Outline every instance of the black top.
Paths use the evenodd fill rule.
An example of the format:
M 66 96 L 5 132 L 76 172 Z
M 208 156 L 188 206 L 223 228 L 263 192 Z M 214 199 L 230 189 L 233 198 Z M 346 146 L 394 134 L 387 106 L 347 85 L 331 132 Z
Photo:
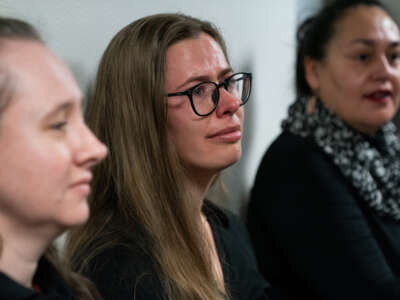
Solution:
M 379 217 L 365 204 L 351 184 L 342 174 L 339 169 L 317 146 L 313 141 L 284 132 L 279 136 L 266 153 L 259 168 L 251 195 L 248 211 L 248 227 L 259 263 L 260 270 L 271 284 L 286 292 L 287 299 L 400 299 L 400 223 Z
M 74 299 L 72 291 L 67 286 L 60 276 L 48 262 L 46 259 L 42 258 L 39 263 L 35 274 L 33 280 L 34 285 L 36 285 L 40 288 L 41 292 L 38 292 L 32 289 L 25 287 L 13 280 L 3 273 L 0 272 L 0 300 L 72 300 Z
M 223 211 L 210 203 L 207 203 L 204 207 L 203 211 L 207 217 L 213 233 L 217 250 L 222 266 L 225 282 L 234 300 L 268 299 L 265 295 L 268 285 L 258 272 L 254 255 L 251 248 L 246 229 L 239 218 L 230 213 Z M 151 260 L 140 250 L 140 246 L 134 245 L 136 251 L 123 246 L 118 246 L 106 250 L 92 261 L 88 275 L 95 283 L 105 300 L 143 300 L 164 299 L 164 292 L 160 280 L 152 267 Z

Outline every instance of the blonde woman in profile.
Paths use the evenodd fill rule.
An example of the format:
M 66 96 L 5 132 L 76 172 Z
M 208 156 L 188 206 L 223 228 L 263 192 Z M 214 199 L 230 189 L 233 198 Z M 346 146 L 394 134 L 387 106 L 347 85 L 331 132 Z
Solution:
M 61 263 L 56 250 L 52 245 L 53 240 L 71 227 L 80 225 L 88 219 L 89 209 L 86 198 L 90 192 L 91 168 L 105 157 L 107 150 L 88 129 L 83 120 L 81 108 L 81 93 L 71 73 L 64 64 L 45 47 L 36 31 L 27 23 L 13 19 L 0 18 L 0 214 L 0 300 L 52 299 L 81 300 L 100 299 L 99 295 L 88 281 L 70 271 Z
M 88 223 L 73 233 L 69 239 L 68 250 L 74 268 L 90 277 L 107 300 L 150 299 L 230 299 L 234 300 L 265 299 L 267 285 L 258 272 L 246 231 L 239 218 L 207 201 L 206 194 L 219 172 L 237 161 L 241 155 L 241 141 L 243 125 L 244 105 L 249 98 L 251 86 L 251 74 L 233 71 L 229 63 L 224 41 L 214 26 L 208 22 L 180 14 L 159 14 L 140 19 L 123 28 L 110 42 L 100 62 L 94 96 L 87 109 L 87 120 L 93 130 L 110 148 L 110 157 L 95 171 L 93 190 L 90 200 L 92 214 Z

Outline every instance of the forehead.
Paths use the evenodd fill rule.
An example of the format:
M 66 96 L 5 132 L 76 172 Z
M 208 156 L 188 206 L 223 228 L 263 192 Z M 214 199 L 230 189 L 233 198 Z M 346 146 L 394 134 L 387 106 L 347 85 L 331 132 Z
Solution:
M 55 101 L 55 99 L 76 98 L 81 98 L 80 91 L 69 69 L 49 50 L 42 44 L 36 41 L 22 40 L 6 40 L 2 42 L 0 53 L 0 64 L 1 68 L 9 73 L 12 80 L 13 88 L 13 101 L 23 98 L 31 98 L 40 103 Z
M 399 37 L 399 30 L 396 24 L 388 14 L 382 9 L 380 7 L 374 6 L 359 5 L 348 9 L 342 18 L 340 18 L 335 26 L 335 34 L 333 38 L 335 40 L 340 40 L 343 42 L 358 38 L 369 39 L 380 41 L 387 41 L 389 42 L 398 41 Z
M 221 47 L 212 37 L 205 33 L 201 33 L 198 37 L 181 41 L 169 47 L 167 51 L 166 66 L 166 73 L 176 73 L 188 76 L 204 75 L 205 72 L 212 71 L 218 71 L 228 67 L 228 63 L 224 53 Z

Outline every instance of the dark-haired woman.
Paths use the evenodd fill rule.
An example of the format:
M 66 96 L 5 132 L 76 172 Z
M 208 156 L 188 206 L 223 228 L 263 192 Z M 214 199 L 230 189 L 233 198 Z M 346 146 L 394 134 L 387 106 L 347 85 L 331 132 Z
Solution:
M 80 90 L 68 68 L 43 44 L 35 30 L 27 23 L 13 19 L 0 18 L 0 195 L 0 300 L 54 299 L 83 300 L 100 299 L 99 295 L 86 279 L 71 272 L 62 264 L 52 243 L 60 235 L 71 227 L 80 225 L 86 221 L 89 215 L 89 207 L 86 199 L 90 191 L 91 168 L 105 157 L 107 150 L 96 138 L 85 125 L 82 114 L 82 98 Z
M 335 1 L 302 24 L 298 32 L 297 83 L 297 97 L 282 125 L 283 131 L 269 148 L 260 166 L 250 200 L 248 215 L 248 225 L 262 272 L 271 283 L 286 291 L 289 299 L 400 299 L 400 142 L 391 120 L 398 109 L 400 100 L 400 36 L 398 26 L 378 1 Z

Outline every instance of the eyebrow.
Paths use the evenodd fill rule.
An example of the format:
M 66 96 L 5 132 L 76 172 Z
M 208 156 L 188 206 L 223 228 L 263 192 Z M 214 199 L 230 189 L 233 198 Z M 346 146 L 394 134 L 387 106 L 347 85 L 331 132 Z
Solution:
M 178 90 L 182 88 L 182 87 L 191 82 L 200 81 L 198 82 L 210 81 L 210 80 L 209 76 L 203 75 L 199 76 L 196 76 L 188 78 L 187 80 L 176 88 Z M 233 69 L 230 67 L 221 71 L 218 75 L 218 80 L 219 80 L 227 74 L 233 72 Z
M 43 119 L 48 119 L 56 115 L 61 112 L 71 110 L 73 103 L 71 100 L 67 100 L 57 105 L 49 111 L 44 115 Z
M 359 38 L 360 39 L 356 39 L 350 42 L 350 45 L 359 44 L 361 44 L 360 43 L 370 47 L 373 47 L 376 43 L 375 41 L 371 39 Z M 400 46 L 400 41 L 393 41 L 389 43 L 389 47 L 393 48 L 398 47 Z

